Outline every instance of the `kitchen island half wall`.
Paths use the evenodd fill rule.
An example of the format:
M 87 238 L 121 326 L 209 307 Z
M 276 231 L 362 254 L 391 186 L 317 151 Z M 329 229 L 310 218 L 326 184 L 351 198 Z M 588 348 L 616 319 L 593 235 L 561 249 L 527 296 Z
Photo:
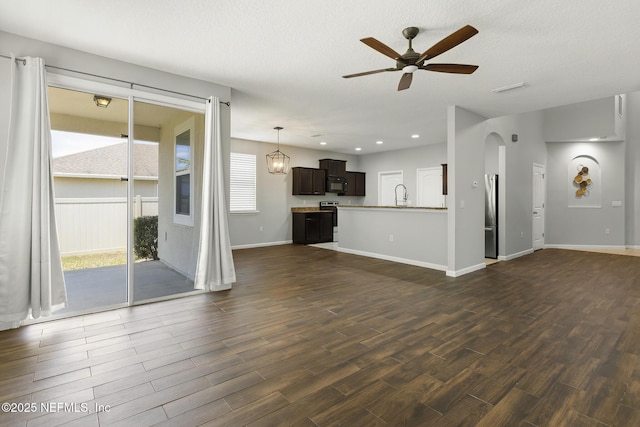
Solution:
M 340 236 L 337 249 L 343 252 L 383 259 L 439 270 L 446 271 L 448 262 L 447 241 L 447 208 L 398 207 L 392 206 L 349 206 L 339 205 L 338 210 L 338 221 L 340 225 Z

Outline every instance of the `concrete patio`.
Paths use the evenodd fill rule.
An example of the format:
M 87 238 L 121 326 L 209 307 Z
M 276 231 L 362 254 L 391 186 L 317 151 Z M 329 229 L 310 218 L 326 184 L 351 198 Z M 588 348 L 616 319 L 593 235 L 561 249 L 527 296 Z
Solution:
M 121 265 L 69 271 L 64 273 L 67 291 L 68 304 L 66 308 L 55 312 L 55 314 L 69 313 L 125 303 L 127 299 L 126 276 L 126 265 Z M 145 261 L 134 264 L 134 301 L 139 302 L 155 298 L 179 294 L 194 291 L 193 281 L 158 261 Z

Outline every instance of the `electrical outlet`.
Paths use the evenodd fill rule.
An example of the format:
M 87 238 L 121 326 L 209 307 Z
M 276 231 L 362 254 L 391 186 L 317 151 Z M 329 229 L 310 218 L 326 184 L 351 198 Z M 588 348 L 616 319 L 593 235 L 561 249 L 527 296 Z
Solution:
M 263 226 L 260 226 L 259 229 L 260 232 L 263 232 Z
M 610 234 L 610 230 L 609 228 L 605 228 L 605 234 L 608 235 Z
M 463 209 L 465 208 L 465 202 L 464 200 L 460 200 L 460 208 Z
M 524 236 L 524 232 L 521 232 L 520 235 L 521 238 L 525 237 Z
M 389 241 L 392 242 L 394 241 L 394 237 L 391 233 L 391 235 L 389 235 Z

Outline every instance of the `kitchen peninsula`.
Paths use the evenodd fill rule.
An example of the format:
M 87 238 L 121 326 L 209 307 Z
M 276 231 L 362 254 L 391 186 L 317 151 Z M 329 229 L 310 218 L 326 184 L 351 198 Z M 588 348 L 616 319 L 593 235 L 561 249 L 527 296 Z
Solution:
M 338 205 L 338 220 L 340 224 L 340 238 L 338 244 L 338 250 L 343 252 L 383 259 L 444 271 L 447 271 L 447 208 L 439 208 L 396 206 L 360 206 Z

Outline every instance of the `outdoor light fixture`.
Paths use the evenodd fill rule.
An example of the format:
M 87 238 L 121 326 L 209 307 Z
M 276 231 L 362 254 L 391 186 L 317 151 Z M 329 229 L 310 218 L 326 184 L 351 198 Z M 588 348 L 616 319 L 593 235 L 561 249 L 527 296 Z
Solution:
M 94 95 L 93 99 L 97 106 L 103 108 L 107 108 L 112 100 L 112 98 L 104 96 L 98 95 Z
M 283 175 L 288 173 L 290 165 L 290 157 L 283 153 L 279 149 L 279 133 L 283 128 L 278 126 L 274 128 L 278 132 L 277 143 L 277 150 L 271 153 L 266 155 L 267 166 L 269 173 L 274 174 L 278 174 Z

